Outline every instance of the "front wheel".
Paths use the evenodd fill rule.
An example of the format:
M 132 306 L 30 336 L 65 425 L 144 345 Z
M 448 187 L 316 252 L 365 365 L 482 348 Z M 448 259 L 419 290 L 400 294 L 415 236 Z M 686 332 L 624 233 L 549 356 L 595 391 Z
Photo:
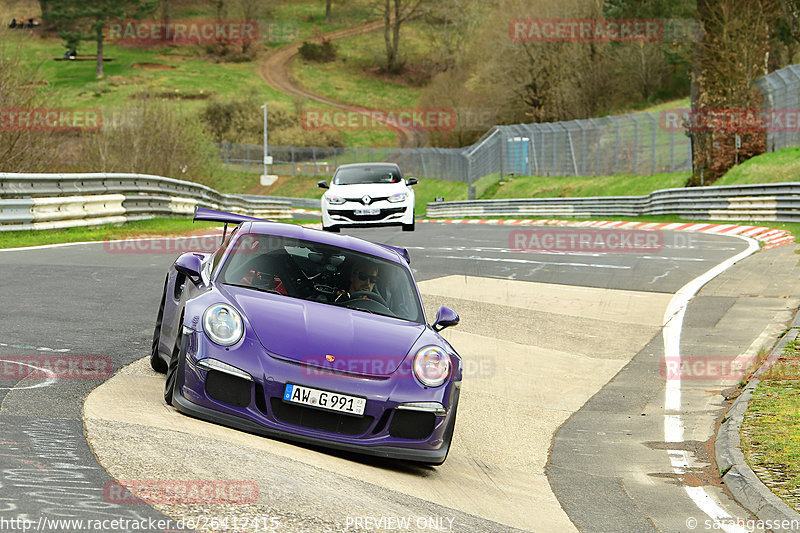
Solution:
M 160 337 L 164 311 L 166 296 L 168 285 L 168 280 L 167 278 L 158 313 L 152 341 L 150 359 L 150 363 L 153 370 L 160 373 L 165 373 L 167 370 L 167 365 L 159 354 L 158 350 L 160 342 Z
M 164 394 L 164 400 L 169 405 L 173 405 L 173 400 L 174 394 L 178 386 L 178 370 L 183 349 L 183 316 L 181 316 L 178 333 L 169 363 L 167 367 Z
M 452 442 L 456 422 L 458 403 L 458 392 L 457 390 L 452 409 L 451 419 L 450 420 L 443 436 L 443 442 L 442 446 L 446 446 L 447 451 L 441 461 L 423 463 L 429 466 L 441 466 L 446 460 L 449 454 Z
M 403 224 L 402 226 L 402 230 L 405 231 L 414 231 L 415 227 L 415 214 L 412 210 L 412 220 L 411 224 Z

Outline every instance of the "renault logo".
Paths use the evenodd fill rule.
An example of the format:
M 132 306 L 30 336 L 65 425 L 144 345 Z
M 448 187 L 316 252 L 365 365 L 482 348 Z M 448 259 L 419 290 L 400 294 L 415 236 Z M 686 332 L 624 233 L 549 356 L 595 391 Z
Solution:
M 361 200 L 364 205 L 368 205 L 370 204 L 372 199 L 371 198 L 369 195 L 364 195 Z

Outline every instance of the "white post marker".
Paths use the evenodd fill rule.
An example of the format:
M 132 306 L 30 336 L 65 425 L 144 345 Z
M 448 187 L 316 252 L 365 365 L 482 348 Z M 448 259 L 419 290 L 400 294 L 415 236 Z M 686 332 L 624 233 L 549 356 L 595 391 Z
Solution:
M 261 186 L 271 186 L 277 179 L 277 175 L 268 175 L 268 165 L 272 165 L 272 157 L 268 155 L 268 118 L 267 105 L 266 103 L 260 107 L 264 110 L 264 130 L 263 153 L 263 173 L 261 177 Z

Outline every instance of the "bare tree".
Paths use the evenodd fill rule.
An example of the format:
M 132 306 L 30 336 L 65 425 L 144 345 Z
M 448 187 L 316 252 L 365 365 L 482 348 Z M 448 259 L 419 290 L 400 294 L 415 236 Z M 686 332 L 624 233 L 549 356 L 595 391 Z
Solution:
M 426 35 L 430 41 L 433 61 L 440 70 L 445 71 L 454 68 L 461 60 L 470 41 L 481 24 L 494 6 L 492 1 L 487 1 L 478 3 L 471 0 L 451 0 L 446 2 L 435 2 L 430 4 L 425 14 L 427 25 Z
M 694 175 L 689 184 L 709 184 L 738 162 L 763 152 L 766 148 L 764 131 L 752 131 L 751 124 L 741 124 L 753 110 L 760 110 L 763 104 L 763 97 L 753 82 L 767 73 L 771 37 L 774 30 L 778 8 L 773 0 L 699 0 L 698 12 L 703 34 L 696 44 L 692 118 L 689 126 L 693 142 Z
M 138 18 L 151 13 L 156 9 L 156 0 L 95 0 L 89 3 L 79 0 L 60 0 L 55 3 L 51 2 L 46 21 L 59 29 L 59 35 L 71 49 L 75 49 L 80 41 L 94 40 L 97 46 L 96 63 L 96 78 L 103 78 L 103 48 L 105 37 L 104 29 L 109 21 L 124 19 L 130 17 Z
M 222 20 L 225 15 L 227 7 L 227 0 L 207 0 L 207 2 L 213 6 L 215 10 L 216 14 L 216 20 Z
M 48 169 L 55 159 L 56 135 L 51 131 L 38 131 L 15 118 L 13 113 L 33 111 L 50 105 L 49 94 L 36 89 L 41 80 L 36 69 L 22 60 L 22 56 L 18 48 L 13 48 L 5 44 L 3 38 L 3 30 L 0 29 L 0 100 L 4 109 L 0 109 L 0 171 L 9 172 L 43 171 Z
M 780 0 L 780 3 L 790 30 L 792 37 L 800 43 L 800 1 L 796 0 Z
M 504 0 L 471 38 L 468 50 L 460 67 L 470 72 L 465 88 L 482 95 L 483 101 L 497 109 L 497 115 L 501 122 L 543 122 L 591 117 L 606 110 L 618 93 L 617 87 L 625 85 L 615 75 L 615 66 L 609 43 L 563 42 L 521 42 L 509 34 L 509 22 L 518 18 L 529 18 L 532 11 L 542 18 L 600 18 L 599 6 L 587 3 L 566 5 L 545 0 Z
M 373 6 L 384 20 L 384 36 L 386 56 L 386 63 L 385 68 L 387 72 L 394 74 L 401 72 L 404 66 L 399 54 L 400 36 L 401 26 L 408 21 L 422 14 L 422 7 L 430 0 L 374 0 Z

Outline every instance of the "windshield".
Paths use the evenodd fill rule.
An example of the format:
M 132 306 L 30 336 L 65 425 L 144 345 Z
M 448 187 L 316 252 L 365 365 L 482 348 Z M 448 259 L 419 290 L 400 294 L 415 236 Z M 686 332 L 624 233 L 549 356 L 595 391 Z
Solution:
M 332 181 L 333 184 L 340 185 L 383 183 L 398 183 L 403 179 L 402 175 L 397 167 L 385 166 L 377 166 L 375 167 L 366 167 L 340 168 L 336 173 Z
M 219 283 L 296 298 L 388 316 L 419 323 L 425 322 L 414 282 L 408 270 L 397 263 L 347 249 L 297 239 L 260 234 L 242 234 L 236 241 L 217 279 Z

